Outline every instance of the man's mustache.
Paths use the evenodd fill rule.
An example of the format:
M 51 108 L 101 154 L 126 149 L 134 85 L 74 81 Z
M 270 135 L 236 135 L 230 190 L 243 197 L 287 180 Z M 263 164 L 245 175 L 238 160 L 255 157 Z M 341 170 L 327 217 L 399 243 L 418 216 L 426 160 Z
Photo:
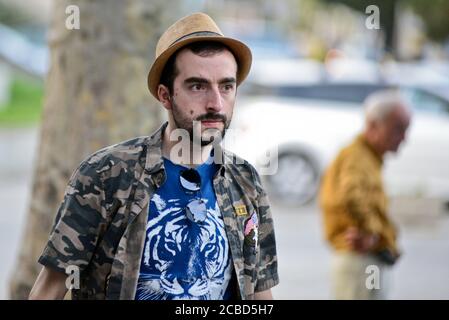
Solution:
M 221 114 L 208 113 L 206 114 L 201 115 L 196 118 L 197 121 L 209 120 L 213 120 L 217 121 L 217 120 L 221 121 L 225 123 L 227 122 L 227 118 L 225 115 Z

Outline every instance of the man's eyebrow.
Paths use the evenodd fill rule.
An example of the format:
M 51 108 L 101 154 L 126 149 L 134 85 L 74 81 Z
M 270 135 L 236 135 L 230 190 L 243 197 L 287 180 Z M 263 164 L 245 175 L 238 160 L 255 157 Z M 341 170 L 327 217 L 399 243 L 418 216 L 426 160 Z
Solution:
M 204 78 L 196 77 L 191 77 L 186 79 L 185 78 L 184 83 L 210 83 L 210 81 Z
M 210 81 L 204 78 L 198 77 L 191 77 L 184 80 L 184 83 L 188 84 L 191 83 L 200 83 L 209 84 L 210 82 Z M 226 83 L 236 83 L 236 79 L 233 77 L 227 77 L 222 79 L 218 82 L 221 84 Z
M 220 84 L 227 83 L 236 83 L 236 79 L 233 77 L 226 77 L 228 78 L 224 78 L 219 81 Z

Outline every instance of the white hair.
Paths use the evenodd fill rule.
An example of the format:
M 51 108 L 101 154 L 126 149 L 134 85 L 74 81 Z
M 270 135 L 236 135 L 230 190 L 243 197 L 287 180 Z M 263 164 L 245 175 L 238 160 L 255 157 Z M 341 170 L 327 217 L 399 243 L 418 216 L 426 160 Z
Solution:
M 397 108 L 400 107 L 404 108 L 408 112 L 410 112 L 408 105 L 405 99 L 401 93 L 396 89 L 386 89 L 375 92 L 371 94 L 365 99 L 364 103 L 365 113 L 365 117 L 366 121 L 382 122 L 389 114 Z

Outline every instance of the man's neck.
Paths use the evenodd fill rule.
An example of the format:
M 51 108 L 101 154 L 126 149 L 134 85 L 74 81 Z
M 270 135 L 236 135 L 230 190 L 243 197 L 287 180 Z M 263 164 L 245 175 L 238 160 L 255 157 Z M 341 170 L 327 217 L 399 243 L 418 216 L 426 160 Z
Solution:
M 372 136 L 366 132 L 364 132 L 363 135 L 364 139 L 369 146 L 375 153 L 380 159 L 383 159 L 385 152 L 383 149 L 378 146 Z
M 195 142 L 192 142 L 189 136 L 188 142 L 186 138 L 183 142 L 174 139 L 170 139 L 171 133 L 176 129 L 169 124 L 166 128 L 163 135 L 162 140 L 162 155 L 174 163 L 179 164 L 190 167 L 195 167 L 202 164 L 209 158 L 213 145 L 201 146 L 201 141 Z

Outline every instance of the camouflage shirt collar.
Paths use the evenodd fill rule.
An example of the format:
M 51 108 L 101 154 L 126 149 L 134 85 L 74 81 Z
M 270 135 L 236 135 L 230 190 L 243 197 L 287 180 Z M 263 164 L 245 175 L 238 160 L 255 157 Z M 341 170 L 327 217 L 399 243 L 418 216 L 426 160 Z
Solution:
M 154 173 L 163 169 L 162 150 L 162 136 L 169 122 L 166 122 L 160 126 L 149 138 L 147 152 L 146 157 L 145 170 L 149 173 Z
M 145 170 L 148 174 L 152 175 L 158 173 L 164 172 L 164 164 L 162 154 L 162 142 L 163 134 L 168 125 L 168 122 L 164 122 L 149 138 L 145 166 Z M 216 173 L 224 176 L 224 172 L 227 164 L 232 163 L 233 159 L 232 155 L 227 152 L 220 147 L 215 150 L 220 152 L 222 156 L 220 159 L 222 159 L 219 164 L 219 168 Z M 158 187 L 162 184 L 165 179 L 165 173 L 162 176 L 153 180 Z

